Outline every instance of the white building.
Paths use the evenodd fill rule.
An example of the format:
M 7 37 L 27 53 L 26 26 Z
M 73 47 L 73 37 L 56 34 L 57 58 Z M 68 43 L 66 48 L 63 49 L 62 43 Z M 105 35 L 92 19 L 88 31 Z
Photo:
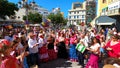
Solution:
M 19 8 L 18 12 L 17 10 L 16 13 L 15 17 L 16 15 L 15 19 L 18 20 L 23 21 L 24 23 L 23 16 L 27 15 L 26 14 L 26 9 L 24 8 Z
M 116 0 L 115 2 L 111 2 L 108 6 L 107 9 L 108 7 L 108 11 L 106 15 L 120 15 L 120 0 Z
M 70 24 L 74 24 L 75 25 L 80 23 L 83 22 L 85 23 L 86 21 L 86 12 L 85 3 L 75 2 L 76 3 L 72 3 L 72 9 L 68 11 L 68 21 Z
M 29 9 L 28 12 L 29 14 L 29 12 L 36 13 L 37 12 L 42 15 L 45 16 L 49 14 L 49 11 L 46 9 L 35 4 L 33 7 L 34 8 Z M 25 17 L 26 13 L 26 9 L 24 8 L 20 8 L 18 9 L 20 10 L 16 11 L 16 15 L 14 16 L 16 16 L 16 20 L 24 21 L 23 18 L 24 15 Z
M 46 9 L 40 6 L 36 5 L 35 7 L 34 5 L 34 10 L 36 11 L 40 14 L 44 15 L 45 16 L 49 15 L 49 11 Z
M 60 8 L 58 6 L 57 8 L 53 8 L 52 11 L 52 13 L 56 14 L 56 13 L 60 12 Z

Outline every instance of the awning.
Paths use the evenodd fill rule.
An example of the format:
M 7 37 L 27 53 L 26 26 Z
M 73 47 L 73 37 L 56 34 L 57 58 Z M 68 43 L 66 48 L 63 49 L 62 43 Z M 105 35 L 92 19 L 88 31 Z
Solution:
M 107 16 L 102 16 L 98 17 L 95 21 L 95 24 L 98 25 L 111 25 L 117 22 L 116 21 L 116 20 Z
M 95 20 L 100 16 L 96 16 L 90 23 L 92 27 L 95 27 Z

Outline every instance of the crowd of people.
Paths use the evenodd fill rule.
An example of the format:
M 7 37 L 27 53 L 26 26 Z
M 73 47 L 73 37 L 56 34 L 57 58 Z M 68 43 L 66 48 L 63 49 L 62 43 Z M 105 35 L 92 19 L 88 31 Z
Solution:
M 28 33 L 24 28 L 18 28 L 7 30 L 3 33 L 3 37 L 1 37 L 0 44 L 0 68 L 29 68 L 34 65 L 35 66 L 40 67 L 41 63 L 48 62 L 56 59 L 59 58 L 67 59 L 71 61 L 72 62 L 78 62 L 78 65 L 80 65 L 84 68 L 99 68 L 99 63 L 105 63 L 105 65 L 109 64 L 115 66 L 119 67 L 120 62 L 118 62 L 120 58 L 120 33 L 114 28 L 99 29 L 99 30 L 96 28 L 92 28 L 88 29 L 86 28 L 79 30 L 70 28 L 62 29 L 58 29 L 54 30 L 49 28 L 50 29 L 41 29 L 35 30 L 34 31 L 35 27 L 31 27 Z M 107 61 L 109 61 L 111 60 L 109 59 L 116 60 L 114 62 L 110 63 Z M 81 46 L 85 48 L 84 51 L 81 47 Z M 106 60 L 106 62 L 103 62 L 103 60 Z M 105 68 L 107 66 L 102 66 Z M 81 48 L 81 50 L 79 49 Z M 82 50 L 82 52 L 80 51 Z M 117 64 L 114 64 L 115 63 Z

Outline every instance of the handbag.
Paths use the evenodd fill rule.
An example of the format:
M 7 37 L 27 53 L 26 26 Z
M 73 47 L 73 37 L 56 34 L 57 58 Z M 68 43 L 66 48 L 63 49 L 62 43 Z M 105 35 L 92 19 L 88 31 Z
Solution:
M 86 46 L 83 45 L 79 43 L 76 45 L 76 48 L 79 52 L 84 53 L 85 49 L 86 51 Z

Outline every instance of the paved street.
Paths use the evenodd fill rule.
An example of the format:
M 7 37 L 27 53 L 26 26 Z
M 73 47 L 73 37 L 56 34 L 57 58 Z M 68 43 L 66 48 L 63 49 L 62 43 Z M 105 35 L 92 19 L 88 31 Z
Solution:
M 46 63 L 41 63 L 41 64 L 40 68 L 81 68 L 81 66 L 76 65 L 79 63 L 77 62 L 70 62 L 69 60 L 61 59 L 55 59 L 57 60 L 50 61 Z M 35 68 L 34 66 L 33 68 Z
M 44 63 L 41 63 L 41 64 L 40 68 L 83 68 L 79 65 L 78 64 L 77 66 L 78 62 L 70 62 L 69 60 L 61 59 L 58 59 Z M 101 63 L 99 63 L 99 68 L 103 68 Z M 34 66 L 35 67 L 30 67 L 33 68 L 38 68 Z

